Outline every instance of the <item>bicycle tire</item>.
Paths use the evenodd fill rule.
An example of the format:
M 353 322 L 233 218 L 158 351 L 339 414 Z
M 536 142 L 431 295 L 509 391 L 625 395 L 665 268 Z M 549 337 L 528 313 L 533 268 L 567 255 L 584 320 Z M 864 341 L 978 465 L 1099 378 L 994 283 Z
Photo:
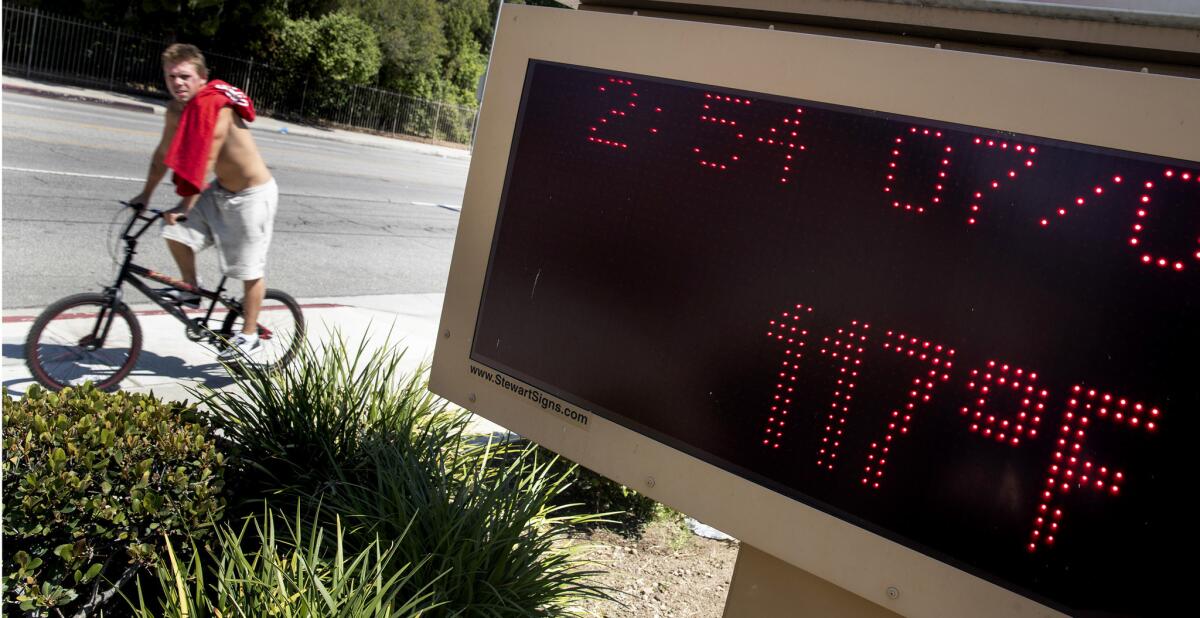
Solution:
M 265 347 L 254 360 L 254 365 L 260 369 L 270 371 L 282 369 L 287 366 L 296 355 L 304 341 L 306 333 L 306 323 L 299 303 L 287 293 L 274 289 L 266 289 L 258 321 L 261 326 L 266 326 L 271 333 L 270 339 L 260 339 L 260 345 Z M 220 332 L 223 336 L 231 338 L 241 331 L 242 314 L 231 310 L 226 317 Z M 238 369 L 237 363 L 233 363 L 229 366 Z M 260 328 L 260 337 L 264 331 Z
M 90 337 L 101 310 L 107 308 L 110 302 L 104 295 L 97 293 L 82 293 L 66 297 L 51 304 L 35 320 L 25 340 L 25 362 L 34 379 L 48 389 L 56 391 L 90 381 L 100 390 L 113 391 L 136 365 L 142 346 L 142 332 L 136 316 L 126 304 L 118 301 L 115 306 L 115 313 L 103 349 L 92 349 L 84 342 Z

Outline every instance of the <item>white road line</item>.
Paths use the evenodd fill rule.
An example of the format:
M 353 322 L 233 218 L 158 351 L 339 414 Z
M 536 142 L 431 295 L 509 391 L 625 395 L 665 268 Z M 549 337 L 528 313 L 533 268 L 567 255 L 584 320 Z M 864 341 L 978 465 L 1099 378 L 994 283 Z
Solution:
M 68 172 L 24 168 L 4 166 L 2 170 L 7 171 L 79 177 L 137 182 L 144 182 L 145 178 L 126 177 Z M 438 207 L 457 212 L 461 211 L 461 206 L 456 205 L 440 204 L 425 202 L 408 202 L 413 205 Z M 340 199 L 335 196 L 328 196 L 293 193 L 280 193 L 283 195 L 291 197 L 337 199 Z M 369 201 L 384 201 L 382 200 L 365 200 Z
M 457 212 L 461 211 L 461 206 L 457 205 L 453 205 L 436 203 L 414 201 L 409 204 L 420 206 L 429 206 L 438 207 Z
M 145 178 L 124 177 L 94 174 L 89 174 L 68 172 L 45 170 L 22 168 L 5 166 L 1 169 L 5 171 L 10 171 L 32 173 L 79 177 L 140 182 L 144 182 Z
M 20 107 L 38 110 L 44 112 L 46 108 L 45 105 L 37 105 L 25 103 L 15 102 L 10 100 L 6 100 L 3 104 L 4 107 Z

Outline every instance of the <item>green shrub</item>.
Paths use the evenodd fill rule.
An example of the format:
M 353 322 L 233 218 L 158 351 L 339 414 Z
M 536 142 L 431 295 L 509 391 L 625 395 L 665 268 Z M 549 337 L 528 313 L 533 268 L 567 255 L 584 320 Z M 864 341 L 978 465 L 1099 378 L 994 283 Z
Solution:
M 304 75 L 354 84 L 364 84 L 370 82 L 378 73 L 382 59 L 378 38 L 371 26 L 360 18 L 344 11 L 323 14 L 320 18 L 286 19 L 277 35 L 277 59 L 282 66 Z
M 403 563 L 428 557 L 427 574 L 439 578 L 418 583 L 432 586 L 435 600 L 443 605 L 437 615 L 543 616 L 560 615 L 571 600 L 584 596 L 604 597 L 604 593 L 586 581 L 592 574 L 555 547 L 575 525 L 590 520 L 586 515 L 564 516 L 550 503 L 563 486 L 565 475 L 554 472 L 553 460 L 540 460 L 533 446 L 514 451 L 512 446 L 469 445 L 461 439 L 450 445 L 444 436 L 421 425 L 408 439 L 380 441 L 369 448 L 361 464 L 346 471 L 349 482 L 324 496 L 326 511 L 343 515 L 349 525 L 359 524 L 365 538 L 397 539 L 397 553 Z
M 386 345 L 371 352 L 366 334 L 352 350 L 339 334 L 318 350 L 306 343 L 284 372 L 264 372 L 251 368 L 245 379 L 229 390 L 196 393 L 207 403 L 213 421 L 245 468 L 229 479 L 235 495 L 251 503 L 289 488 L 299 488 L 300 494 L 340 476 L 341 469 L 361 459 L 365 442 L 372 436 L 386 434 L 405 419 L 425 419 L 453 434 L 453 422 L 461 427 L 463 420 L 443 414 L 446 405 L 425 389 L 422 372 L 404 376 L 401 370 L 402 353 Z
M 157 562 L 156 573 L 163 597 L 148 606 L 139 586 L 135 616 L 139 618 L 206 618 L 278 616 L 322 618 L 379 618 L 419 615 L 432 609 L 429 592 L 418 590 L 409 598 L 399 595 L 422 565 L 399 565 L 394 562 L 395 548 L 374 540 L 360 551 L 347 553 L 340 521 L 328 537 L 320 526 L 305 527 L 298 514 L 291 520 L 267 508 L 260 517 L 249 517 L 239 531 L 223 523 L 216 532 L 215 548 L 201 550 L 193 545 L 189 561 L 180 560 L 171 544 Z
M 360 551 L 376 540 L 396 548 L 391 568 L 420 564 L 400 588 L 403 599 L 429 589 L 438 608 L 430 615 L 550 615 L 561 613 L 567 601 L 579 595 L 603 596 L 587 582 L 588 572 L 554 546 L 570 524 L 586 517 L 561 518 L 550 503 L 564 481 L 531 449 L 474 444 L 464 436 L 467 415 L 446 411 L 446 404 L 427 391 L 423 370 L 406 375 L 400 370 L 403 353 L 387 345 L 368 354 L 364 338 L 355 351 L 347 352 L 340 336 L 320 349 L 305 348 L 285 371 L 274 374 L 255 372 L 232 389 L 208 394 L 206 402 L 216 421 L 250 467 L 239 490 L 244 496 L 278 500 L 279 494 L 302 497 L 325 530 L 344 522 L 349 551 Z M 506 464 L 493 465 L 498 456 Z
M 34 387 L 20 401 L 3 396 L 4 604 L 39 616 L 45 610 L 69 608 L 74 615 L 91 615 L 151 560 L 166 538 L 190 535 L 203 539 L 208 523 L 221 517 L 224 462 L 205 424 L 192 408 L 139 394 L 100 392 L 89 384 L 53 393 Z

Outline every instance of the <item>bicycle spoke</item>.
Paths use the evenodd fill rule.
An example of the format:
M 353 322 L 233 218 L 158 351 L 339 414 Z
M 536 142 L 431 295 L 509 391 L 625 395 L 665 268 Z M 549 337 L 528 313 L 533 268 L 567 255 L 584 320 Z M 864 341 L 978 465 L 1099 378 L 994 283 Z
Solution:
M 251 361 L 260 367 L 277 368 L 288 361 L 301 343 L 304 335 L 303 317 L 298 306 L 291 297 L 276 290 L 268 290 L 260 308 L 256 328 L 258 340 L 258 350 L 253 354 Z M 232 314 L 226 321 L 223 330 L 231 338 L 242 332 L 243 320 L 240 315 Z
M 100 295 L 80 295 L 79 300 L 67 299 L 61 307 L 48 309 L 49 313 L 31 332 L 29 346 L 31 369 L 36 377 L 47 386 L 57 387 L 82 384 L 88 380 L 111 389 L 130 370 L 136 358 L 135 339 L 128 309 L 112 314 L 112 321 L 102 347 L 97 348 L 94 334 L 101 311 L 107 312 L 107 302 Z

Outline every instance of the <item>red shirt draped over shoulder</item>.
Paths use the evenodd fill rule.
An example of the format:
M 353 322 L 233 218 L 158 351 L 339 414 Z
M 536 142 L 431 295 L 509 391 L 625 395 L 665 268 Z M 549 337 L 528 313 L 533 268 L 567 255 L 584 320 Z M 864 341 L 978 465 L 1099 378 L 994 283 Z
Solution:
M 220 110 L 227 106 L 232 107 L 239 116 L 248 122 L 252 122 L 256 116 L 252 101 L 239 89 L 220 80 L 209 81 L 184 107 L 179 124 L 164 160 L 165 165 L 174 171 L 173 178 L 178 196 L 189 196 L 201 192 L 206 186 L 205 181 L 209 156 L 212 145 L 213 137 Z

